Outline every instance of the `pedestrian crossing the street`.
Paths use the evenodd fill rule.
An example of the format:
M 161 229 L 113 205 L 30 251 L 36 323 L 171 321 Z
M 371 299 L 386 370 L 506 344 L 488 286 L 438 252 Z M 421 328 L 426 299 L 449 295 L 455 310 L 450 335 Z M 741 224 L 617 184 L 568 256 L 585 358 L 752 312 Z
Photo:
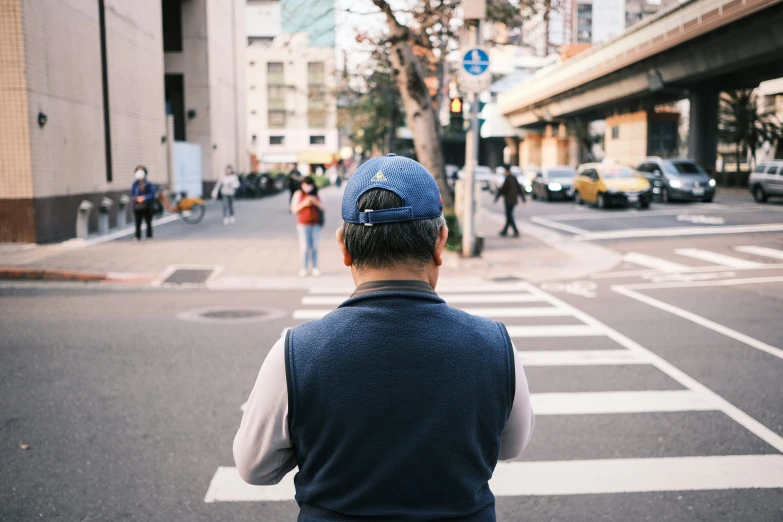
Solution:
M 497 496 L 608 494 L 612 493 L 757 488 L 783 488 L 783 438 L 653 352 L 582 311 L 525 281 L 446 284 L 437 291 L 449 304 L 471 313 L 503 321 L 526 367 L 537 424 L 531 446 L 517 461 L 499 462 L 489 486 Z M 727 424 L 739 424 L 760 450 L 738 454 L 677 454 L 650 456 L 644 453 L 597 458 L 591 457 L 603 434 L 599 430 L 583 431 L 584 421 L 600 415 L 603 423 L 628 422 L 628 415 L 671 416 L 672 422 L 699 422 L 688 416 L 719 415 Z M 295 494 L 292 471 L 278 485 L 258 487 L 245 484 L 232 466 L 220 466 L 213 476 L 204 499 L 206 503 L 292 501 Z M 291 315 L 291 327 L 303 321 L 320 318 L 346 299 L 352 288 L 312 288 Z M 576 447 L 561 451 L 545 434 L 555 422 L 566 430 L 562 438 L 580 441 Z M 557 380 L 558 371 L 570 375 L 592 375 L 597 371 L 604 377 L 588 384 L 571 385 L 566 379 Z M 649 377 L 649 389 L 621 380 L 627 369 Z M 619 445 L 637 447 L 629 434 L 629 441 L 612 441 Z M 691 425 L 687 423 L 681 427 L 687 433 Z M 553 453 L 564 457 L 552 460 Z

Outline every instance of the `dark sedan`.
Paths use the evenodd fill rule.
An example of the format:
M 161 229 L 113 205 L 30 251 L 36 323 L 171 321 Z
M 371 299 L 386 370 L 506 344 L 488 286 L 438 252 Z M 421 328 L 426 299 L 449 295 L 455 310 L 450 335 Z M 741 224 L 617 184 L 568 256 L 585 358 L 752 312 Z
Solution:
M 537 174 L 532 183 L 532 198 L 550 201 L 557 199 L 572 199 L 574 195 L 573 182 L 575 174 L 575 169 L 567 166 L 544 168 Z

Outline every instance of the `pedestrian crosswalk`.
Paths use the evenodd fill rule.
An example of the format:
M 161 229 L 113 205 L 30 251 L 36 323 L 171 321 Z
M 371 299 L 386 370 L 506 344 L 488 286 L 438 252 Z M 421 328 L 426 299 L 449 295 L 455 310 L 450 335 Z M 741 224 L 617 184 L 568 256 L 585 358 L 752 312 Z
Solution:
M 783 250 L 759 246 L 733 246 L 731 254 L 706 249 L 694 248 L 681 248 L 675 249 L 663 256 L 637 252 L 628 252 L 622 256 L 624 262 L 643 267 L 655 272 L 667 274 L 676 274 L 728 270 L 757 270 L 783 268 Z M 698 261 L 709 263 L 699 265 Z
M 531 284 L 516 282 L 444 286 L 439 292 L 449 304 L 479 315 L 503 321 L 527 369 L 538 430 L 546 432 L 547 422 L 576 421 L 565 426 L 573 431 L 564 437 L 577 442 L 578 458 L 542 459 L 538 455 L 551 455 L 550 440 L 534 436 L 532 445 L 519 461 L 499 463 L 490 484 L 496 496 L 597 494 L 633 492 L 783 487 L 783 438 L 752 418 L 651 351 L 589 315 Z M 591 448 L 602 433 L 581 431 L 578 419 L 599 415 L 608 422 L 630 422 L 628 415 L 676 415 L 712 415 L 723 412 L 726 423 L 737 423 L 768 445 L 768 451 L 757 454 L 725 455 L 663 455 L 655 457 L 590 458 Z M 592 391 L 565 391 L 566 383 L 546 382 L 546 392 L 536 391 L 536 371 L 580 372 L 601 371 L 608 381 L 615 375 L 611 369 L 627 366 L 659 373 L 672 384 L 666 389 L 615 389 L 603 392 L 599 382 Z M 223 466 L 217 469 L 208 487 L 204 502 L 248 501 L 263 502 L 293 500 L 293 471 L 275 486 L 251 487 L 242 481 L 233 467 Z M 351 288 L 313 288 L 291 315 L 292 324 L 321 317 L 348 297 Z M 688 424 L 681 427 L 687 435 Z

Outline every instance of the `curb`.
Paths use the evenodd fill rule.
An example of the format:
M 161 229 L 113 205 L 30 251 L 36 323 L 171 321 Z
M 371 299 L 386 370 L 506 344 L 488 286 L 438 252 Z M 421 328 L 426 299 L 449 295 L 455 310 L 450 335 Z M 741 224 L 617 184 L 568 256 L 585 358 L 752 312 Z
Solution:
M 156 276 L 149 274 L 115 273 L 96 273 L 82 272 L 70 270 L 41 269 L 6 267 L 0 267 L 0 280 L 50 281 L 102 282 L 116 282 L 129 283 L 148 282 L 154 280 Z

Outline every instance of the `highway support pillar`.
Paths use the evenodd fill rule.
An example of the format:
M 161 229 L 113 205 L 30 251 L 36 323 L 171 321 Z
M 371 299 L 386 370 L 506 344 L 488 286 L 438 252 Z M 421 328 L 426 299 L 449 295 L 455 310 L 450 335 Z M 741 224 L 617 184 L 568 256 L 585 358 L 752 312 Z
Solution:
M 711 174 L 715 172 L 717 153 L 717 136 L 719 101 L 719 94 L 717 90 L 702 87 L 690 90 L 689 97 L 690 102 L 688 144 L 689 157 Z

